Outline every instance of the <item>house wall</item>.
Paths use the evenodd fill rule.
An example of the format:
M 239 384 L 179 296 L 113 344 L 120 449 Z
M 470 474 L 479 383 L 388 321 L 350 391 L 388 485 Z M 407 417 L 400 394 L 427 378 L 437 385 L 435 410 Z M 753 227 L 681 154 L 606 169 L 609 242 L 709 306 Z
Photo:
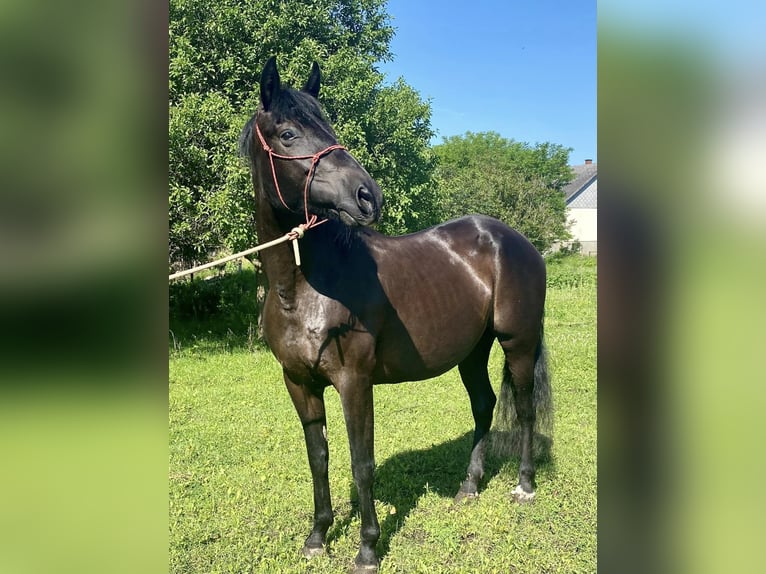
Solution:
M 583 254 L 593 254 L 597 253 L 597 209 L 593 208 L 568 208 L 567 213 L 568 221 L 572 223 L 570 229 L 574 240 L 580 241 L 582 247 Z

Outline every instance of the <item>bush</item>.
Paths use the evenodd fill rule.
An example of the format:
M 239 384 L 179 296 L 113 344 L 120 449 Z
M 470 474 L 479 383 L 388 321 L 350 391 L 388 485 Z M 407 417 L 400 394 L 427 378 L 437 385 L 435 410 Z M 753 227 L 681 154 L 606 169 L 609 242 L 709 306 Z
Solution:
M 253 270 L 243 270 L 239 272 L 189 281 L 172 283 L 169 287 L 169 322 L 173 346 L 177 348 L 203 337 L 207 340 L 215 340 L 224 341 L 227 348 L 233 345 L 251 347 L 258 343 L 257 338 L 260 310 L 259 286 L 263 293 L 260 276 Z
M 546 258 L 547 270 L 547 287 L 561 289 L 581 287 L 595 287 L 597 282 L 597 258 L 576 254 L 563 254 L 559 252 Z

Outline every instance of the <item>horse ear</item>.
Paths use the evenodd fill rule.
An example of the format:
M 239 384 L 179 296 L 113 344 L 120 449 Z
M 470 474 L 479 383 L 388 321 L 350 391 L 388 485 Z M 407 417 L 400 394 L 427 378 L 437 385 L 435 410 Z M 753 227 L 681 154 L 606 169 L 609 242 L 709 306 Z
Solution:
M 270 106 L 280 89 L 280 79 L 276 63 L 276 56 L 271 56 L 265 65 L 261 75 L 260 84 L 260 92 L 262 105 L 264 110 L 268 110 Z
M 311 73 L 303 89 L 303 90 L 311 95 L 315 98 L 317 98 L 319 93 L 320 87 L 321 74 L 319 66 L 315 60 L 312 65 Z

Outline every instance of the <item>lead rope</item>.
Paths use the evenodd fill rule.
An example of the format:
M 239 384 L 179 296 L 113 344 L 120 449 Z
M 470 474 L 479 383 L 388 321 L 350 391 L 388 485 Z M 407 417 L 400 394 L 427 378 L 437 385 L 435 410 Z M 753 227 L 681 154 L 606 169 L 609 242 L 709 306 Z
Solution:
M 199 266 L 169 275 L 169 281 L 203 270 L 214 267 L 221 264 L 238 259 L 245 256 L 276 245 L 289 241 L 293 241 L 293 248 L 296 264 L 300 267 L 300 255 L 297 246 L 297 239 L 301 238 L 305 231 L 301 226 L 295 228 L 281 237 L 266 243 Z

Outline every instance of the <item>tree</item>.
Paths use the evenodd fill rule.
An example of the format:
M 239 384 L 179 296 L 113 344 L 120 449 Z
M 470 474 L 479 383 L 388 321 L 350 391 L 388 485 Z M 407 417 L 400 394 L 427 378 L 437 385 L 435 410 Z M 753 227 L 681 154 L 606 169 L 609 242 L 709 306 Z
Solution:
M 433 134 L 430 124 L 430 105 L 401 79 L 390 85 L 384 85 L 384 76 L 375 67 L 377 62 L 390 60 L 389 44 L 393 34 L 383 0 L 215 0 L 170 0 L 170 60 L 169 64 L 170 140 L 169 261 L 185 264 L 206 258 L 217 249 L 240 250 L 258 241 L 252 224 L 254 204 L 246 163 L 237 157 L 237 134 L 257 108 L 261 67 L 271 55 L 277 55 L 283 80 L 295 86 L 303 85 L 313 60 L 321 64 L 323 80 L 320 98 L 341 141 L 359 160 L 384 189 L 383 231 L 397 233 L 423 227 L 434 221 L 435 187 L 431 184 L 435 160 L 428 143 Z
M 568 165 L 569 149 L 556 144 L 544 143 L 533 146 L 503 138 L 495 132 L 475 133 L 468 132 L 464 135 L 445 138 L 443 143 L 433 149 L 439 160 L 435 176 L 441 200 L 442 213 L 445 219 L 472 213 L 480 213 L 498 218 L 526 235 L 541 253 L 548 249 L 554 241 L 568 238 L 565 201 L 562 189 L 574 176 Z
M 170 261 L 188 265 L 206 258 L 215 249 L 228 248 L 234 250 L 244 249 L 252 239 L 253 217 L 250 184 L 246 169 L 241 166 L 231 143 L 238 138 L 237 116 L 230 103 L 221 95 L 214 92 L 205 96 L 193 93 L 180 98 L 179 104 L 170 108 L 169 135 L 169 253 Z

